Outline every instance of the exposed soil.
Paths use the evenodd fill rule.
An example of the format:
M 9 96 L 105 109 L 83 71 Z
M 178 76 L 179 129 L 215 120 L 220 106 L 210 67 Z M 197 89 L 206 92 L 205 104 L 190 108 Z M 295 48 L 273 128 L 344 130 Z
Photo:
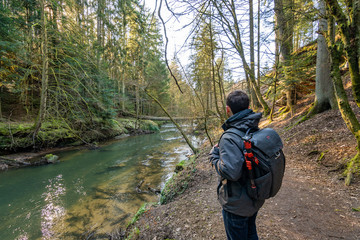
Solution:
M 285 147 L 284 151 L 287 158 L 287 164 L 285 176 L 281 190 L 274 198 L 268 200 L 259 212 L 257 220 L 258 232 L 260 239 L 349 239 L 360 239 L 360 182 L 359 177 L 355 178 L 350 188 L 345 186 L 342 174 L 345 162 L 355 155 L 355 139 L 346 127 L 338 111 L 332 110 L 317 115 L 311 119 L 288 130 L 284 130 L 293 120 L 278 121 L 270 126 L 276 129 L 281 134 Z M 208 146 L 204 146 L 204 153 L 200 155 L 197 161 L 196 173 L 194 174 L 187 190 L 168 204 L 152 207 L 144 214 L 135 225 L 139 229 L 137 239 L 226 239 L 221 213 L 221 207 L 217 200 L 216 192 L 217 182 L 217 175 L 210 165 L 207 158 Z M 266 125 L 266 121 L 261 124 Z

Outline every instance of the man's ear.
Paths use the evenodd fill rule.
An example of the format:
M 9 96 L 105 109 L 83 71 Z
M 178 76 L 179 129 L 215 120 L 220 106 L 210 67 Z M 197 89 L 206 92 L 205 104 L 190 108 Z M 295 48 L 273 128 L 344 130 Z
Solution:
M 226 106 L 226 111 L 228 116 L 231 116 L 232 114 L 232 112 L 229 106 Z

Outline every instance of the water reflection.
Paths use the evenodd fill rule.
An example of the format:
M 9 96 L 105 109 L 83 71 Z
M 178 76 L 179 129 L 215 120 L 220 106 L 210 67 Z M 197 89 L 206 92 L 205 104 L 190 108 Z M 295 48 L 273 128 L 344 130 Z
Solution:
M 62 228 L 63 224 L 63 218 L 66 213 L 61 197 L 65 195 L 66 191 L 63 182 L 63 176 L 60 174 L 54 178 L 49 180 L 49 184 L 45 186 L 46 191 L 42 194 L 45 204 L 41 211 L 41 225 L 42 239 L 46 240 L 55 238 L 55 231 L 54 227 L 58 228 Z
M 168 125 L 163 127 L 163 131 L 156 134 L 124 138 L 104 145 L 98 150 L 90 151 L 86 149 L 59 153 L 61 163 L 53 165 L 9 171 L 0 175 L 0 240 L 57 239 L 83 239 L 94 233 L 106 235 L 115 229 L 123 228 L 133 215 L 144 202 L 158 202 L 158 197 L 153 190 L 161 189 L 167 180 L 172 176 L 176 164 L 191 154 L 191 150 L 187 146 L 174 126 Z M 191 138 L 195 147 L 197 138 Z

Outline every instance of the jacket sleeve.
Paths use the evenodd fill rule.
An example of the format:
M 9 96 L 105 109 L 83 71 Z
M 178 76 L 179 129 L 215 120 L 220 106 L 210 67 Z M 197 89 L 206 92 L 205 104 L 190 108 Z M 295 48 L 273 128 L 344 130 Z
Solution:
M 220 176 L 231 181 L 238 181 L 242 175 L 242 171 L 244 162 L 244 158 L 242 150 L 240 148 L 239 144 L 242 144 L 241 141 L 236 142 L 237 138 L 234 138 L 234 135 L 228 133 L 223 135 L 219 144 L 219 158 L 217 161 L 213 161 L 215 168 Z

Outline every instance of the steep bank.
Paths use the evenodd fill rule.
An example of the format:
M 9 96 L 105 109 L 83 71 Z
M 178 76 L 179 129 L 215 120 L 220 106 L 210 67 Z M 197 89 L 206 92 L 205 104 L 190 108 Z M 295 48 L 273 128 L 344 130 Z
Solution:
M 327 111 L 303 123 L 286 130 L 291 123 L 288 119 L 269 125 L 279 131 L 285 144 L 285 152 L 287 159 L 287 165 L 285 177 L 282 188 L 276 197 L 267 201 L 259 213 L 257 224 L 260 239 L 360 239 L 360 183 L 358 175 L 350 187 L 344 187 L 344 178 L 342 174 L 346 160 L 350 159 L 355 153 L 355 141 L 343 122 L 338 111 Z M 211 147 L 204 145 L 203 152 L 195 161 L 196 171 L 188 169 L 186 174 L 192 174 L 186 190 L 172 201 L 164 205 L 153 206 L 145 211 L 140 220 L 136 222 L 131 231 L 132 239 L 226 239 L 225 231 L 222 223 L 221 208 L 216 197 L 217 175 L 208 163 L 207 154 Z
M 98 142 L 128 135 L 144 134 L 159 131 L 159 124 L 149 120 L 142 120 L 130 118 L 121 118 L 104 121 L 92 122 L 91 128 L 80 127 L 76 129 L 71 128 L 63 122 L 48 122 L 44 123 L 34 144 L 32 137 L 33 123 L 0 123 L 0 171 L 10 167 L 19 167 L 29 165 L 34 157 L 41 156 L 56 151 L 82 145 L 89 148 L 97 148 Z

